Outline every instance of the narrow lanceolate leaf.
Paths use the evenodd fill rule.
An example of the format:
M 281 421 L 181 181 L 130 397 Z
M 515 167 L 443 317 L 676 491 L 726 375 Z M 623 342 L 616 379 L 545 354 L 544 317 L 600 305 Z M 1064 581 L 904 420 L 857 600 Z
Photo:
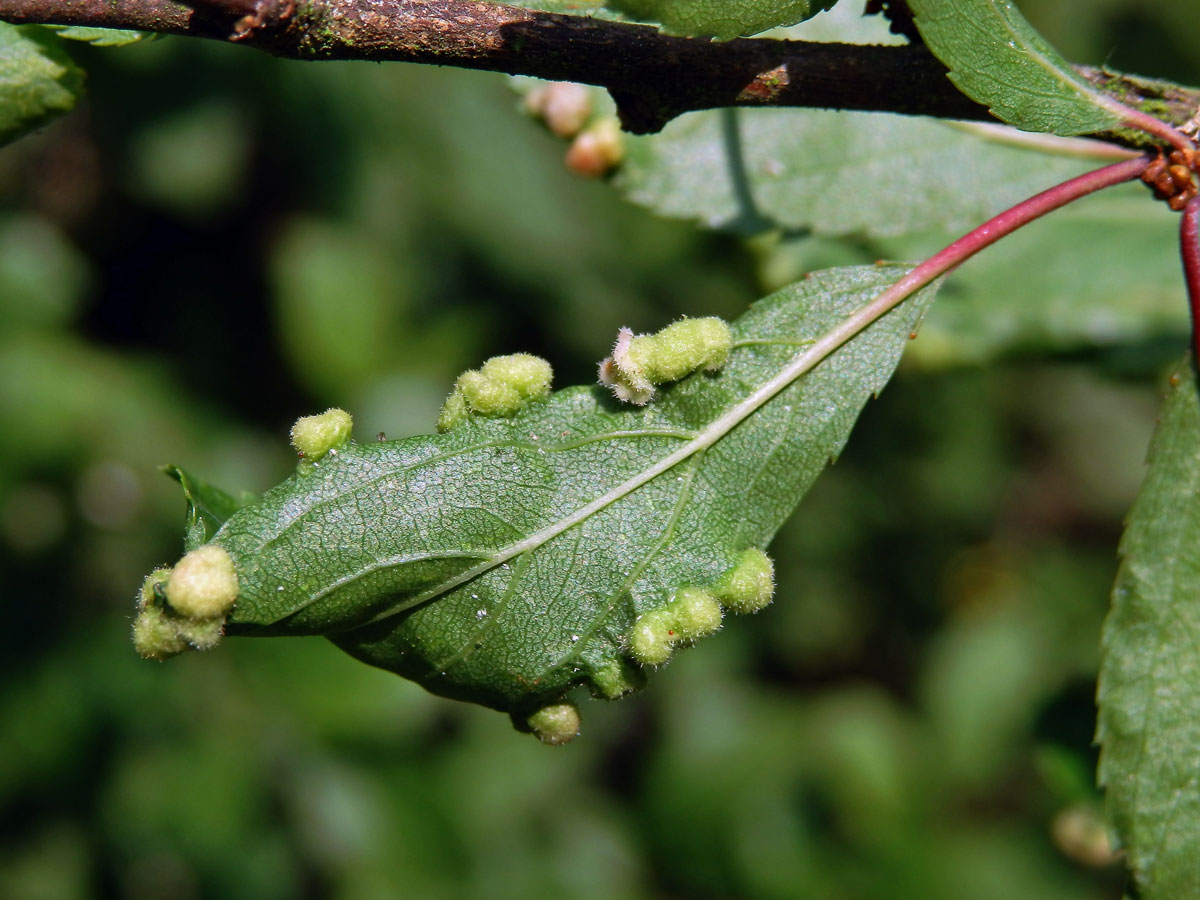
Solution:
M 1131 513 L 1121 547 L 1123 560 L 1115 585 L 1111 611 L 1104 628 L 1099 693 L 1098 739 L 1102 748 L 1099 773 L 1118 838 L 1125 848 L 1141 900 L 1170 900 L 1200 896 L 1200 570 L 1200 392 L 1189 359 L 1176 373 L 1152 444 L 1147 478 Z
M 14 26 L 0 21 L 0 147 L 72 109 L 82 91 L 83 75 L 60 47 L 58 38 L 49 30 L 35 26 Z
M 417 680 L 433 692 L 515 712 L 543 706 L 578 684 L 609 698 L 634 689 L 641 679 L 634 620 L 665 621 L 663 608 L 688 606 L 697 616 L 675 639 L 709 632 L 720 623 L 720 608 L 752 610 L 769 597 L 770 569 L 761 552 L 820 471 L 840 451 L 863 404 L 887 382 L 932 293 L 929 288 L 827 356 L 804 350 L 901 275 L 898 267 L 862 266 L 818 273 L 759 302 L 732 325 L 733 346 L 723 367 L 659 386 L 646 406 L 623 404 L 599 387 L 574 387 L 528 402 L 511 419 L 466 415 L 445 434 L 381 443 L 347 444 L 303 465 L 296 475 L 231 516 L 211 541 L 232 557 L 239 586 L 229 634 L 326 634 L 355 657 Z M 764 595 L 729 599 L 734 584 L 768 586 Z M 662 662 L 672 647 L 643 645 L 642 662 Z
M 969 97 L 989 107 L 995 116 L 1024 130 L 1070 135 L 1101 131 L 1119 124 L 1124 118 L 1120 106 L 1084 81 L 1049 43 L 1033 29 L 1010 0 L 908 0 L 922 38 L 931 51 L 950 69 L 950 78 Z
M 657 22 L 669 33 L 725 39 L 754 34 L 774 27 L 793 25 L 833 6 L 838 0 L 609 0 L 610 7 L 634 18 Z

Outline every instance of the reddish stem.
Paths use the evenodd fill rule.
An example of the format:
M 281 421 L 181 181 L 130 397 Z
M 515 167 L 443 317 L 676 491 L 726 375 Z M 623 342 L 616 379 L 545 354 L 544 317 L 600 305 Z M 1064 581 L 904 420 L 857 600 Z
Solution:
M 1180 238 L 1180 248 L 1192 320 L 1193 360 L 1200 360 L 1200 194 L 1191 198 L 1184 208 L 1181 219 Z
M 1017 204 L 964 235 L 919 265 L 894 284 L 870 305 L 874 306 L 894 299 L 895 303 L 950 271 L 981 250 L 1032 221 L 1075 200 L 1101 189 L 1138 178 L 1153 158 L 1144 156 L 1104 167 L 1066 181 Z M 1200 268 L 1196 276 L 1200 280 Z
M 1183 153 L 1188 160 L 1190 165 L 1195 156 L 1196 146 L 1187 136 L 1173 126 L 1155 117 L 1137 110 L 1118 104 L 1121 108 L 1126 117 L 1122 124 L 1136 128 L 1150 135 L 1161 138 Z
M 1138 178 L 1153 158 L 1145 156 L 1106 166 L 1055 186 L 1010 208 L 957 240 L 910 271 L 864 306 L 831 329 L 800 353 L 778 374 L 739 406 L 764 403 L 896 307 L 914 293 L 955 268 L 975 254 L 1035 219 L 1095 191 Z M 740 420 L 737 415 L 728 414 L 732 427 Z

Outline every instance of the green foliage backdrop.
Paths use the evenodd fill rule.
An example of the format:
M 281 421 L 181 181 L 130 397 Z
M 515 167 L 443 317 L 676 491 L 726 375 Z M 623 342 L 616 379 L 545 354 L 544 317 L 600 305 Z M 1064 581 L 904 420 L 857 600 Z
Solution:
M 286 63 L 234 47 L 168 38 L 118 50 L 71 46 L 89 73 L 87 100 L 75 113 L 0 153 L 0 694 L 0 897 L 33 898 L 719 897 L 1117 900 L 1124 879 L 1118 866 L 1097 864 L 1093 684 L 1122 516 L 1137 490 L 1165 372 L 1184 344 L 1186 324 L 1176 261 L 1161 249 L 1174 221 L 1144 202 L 1126 219 L 1119 191 L 1067 213 L 1084 231 L 1049 220 L 953 277 L 896 378 L 773 546 L 782 590 L 768 613 L 739 619 L 696 652 L 683 653 L 644 696 L 587 709 L 586 738 L 554 751 L 512 731 L 492 712 L 431 697 L 416 685 L 356 663 L 324 640 L 238 641 L 161 666 L 138 661 L 127 642 L 134 589 L 145 571 L 178 558 L 182 500 L 157 466 L 175 461 L 219 484 L 262 491 L 292 468 L 285 431 L 295 417 L 335 404 L 354 410 L 360 435 L 428 432 L 454 375 L 495 352 L 536 351 L 553 360 L 559 384 L 587 382 L 619 325 L 646 331 L 682 314 L 736 316 L 751 300 L 815 267 L 927 254 L 972 213 L 956 212 L 917 237 L 804 223 L 818 232 L 738 241 L 625 204 L 610 186 L 571 179 L 561 168 L 562 147 L 516 113 L 517 99 L 501 77 L 391 65 Z M 1200 49 L 1175 26 L 1175 1 L 1029 2 L 1020 7 L 1069 58 L 1200 83 Z M 1067 310 L 1033 341 L 1023 322 L 1046 308 Z M 652 209 L 650 189 L 633 168 L 621 188 Z M 995 322 L 964 346 L 965 322 Z M 721 127 L 698 116 L 676 128 Z

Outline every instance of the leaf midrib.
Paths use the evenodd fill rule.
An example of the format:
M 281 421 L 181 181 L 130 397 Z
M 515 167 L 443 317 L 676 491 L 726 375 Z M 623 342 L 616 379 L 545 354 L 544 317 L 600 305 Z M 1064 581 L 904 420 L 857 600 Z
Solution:
M 524 553 L 538 548 L 557 536 L 631 493 L 695 454 L 712 446 L 770 400 L 884 315 L 880 313 L 864 319 L 864 313 L 872 306 L 873 301 L 846 317 L 798 354 L 774 376 L 697 432 L 697 436 L 644 470 L 563 518 L 500 550 L 483 562 L 381 612 L 363 624 L 373 624 L 421 605 Z M 889 279 L 881 284 L 893 284 L 897 279 Z

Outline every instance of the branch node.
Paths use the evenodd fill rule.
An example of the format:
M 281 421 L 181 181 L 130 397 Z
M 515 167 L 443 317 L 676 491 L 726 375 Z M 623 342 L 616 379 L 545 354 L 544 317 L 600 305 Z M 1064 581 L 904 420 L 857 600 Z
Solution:
M 234 24 L 229 40 L 235 42 L 243 41 L 256 36 L 264 31 L 282 26 L 295 13 L 295 0 L 254 0 L 252 11 L 240 17 Z

